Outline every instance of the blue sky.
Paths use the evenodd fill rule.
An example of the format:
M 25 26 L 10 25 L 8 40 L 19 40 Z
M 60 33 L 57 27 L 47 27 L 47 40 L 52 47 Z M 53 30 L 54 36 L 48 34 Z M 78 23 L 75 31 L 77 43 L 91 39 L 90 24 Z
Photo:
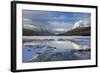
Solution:
M 35 26 L 37 26 L 48 29 L 48 30 L 53 31 L 53 29 L 58 29 L 56 28 L 60 29 L 59 28 L 65 29 L 69 29 L 77 22 L 81 20 L 85 22 L 89 22 L 90 23 L 91 14 L 90 13 L 86 13 L 72 12 L 60 12 L 56 11 L 58 12 L 54 11 L 46 11 L 32 10 L 23 10 L 22 14 L 23 16 L 22 20 L 23 18 L 23 24 L 31 24 Z

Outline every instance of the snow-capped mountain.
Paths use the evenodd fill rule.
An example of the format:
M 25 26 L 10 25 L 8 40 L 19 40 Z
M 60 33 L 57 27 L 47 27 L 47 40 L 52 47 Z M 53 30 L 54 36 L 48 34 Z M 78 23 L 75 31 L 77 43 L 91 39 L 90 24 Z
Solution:
M 40 30 L 40 28 L 36 26 L 29 24 L 24 24 L 23 27 L 23 29 L 32 30 Z
M 76 22 L 72 28 L 72 29 L 84 27 L 89 27 L 90 25 L 91 24 L 87 21 L 80 20 Z

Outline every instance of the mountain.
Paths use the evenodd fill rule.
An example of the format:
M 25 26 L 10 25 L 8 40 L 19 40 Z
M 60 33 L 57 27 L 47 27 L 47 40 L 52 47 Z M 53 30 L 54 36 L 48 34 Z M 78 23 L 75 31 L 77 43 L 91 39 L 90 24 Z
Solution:
M 23 35 L 28 36 L 90 36 L 90 23 L 87 21 L 80 20 L 76 22 L 73 26 L 69 26 L 69 28 L 64 28 L 66 27 L 60 28 L 62 27 L 57 28 L 53 28 L 53 26 L 51 29 L 47 29 L 47 27 L 43 26 L 45 27 L 38 26 L 31 24 L 24 24 L 23 27 Z
M 61 36 L 63 35 L 64 36 L 90 36 L 90 32 L 91 34 L 90 29 L 91 29 L 89 25 L 89 27 L 84 27 L 76 28 L 64 33 L 58 35 Z
M 72 29 L 84 27 L 89 27 L 90 25 L 91 24 L 87 21 L 80 20 L 76 22 L 72 28 Z
M 90 36 L 90 32 L 91 34 L 90 29 L 90 23 L 87 21 L 80 20 L 76 22 L 70 30 L 64 33 L 58 35 L 71 36 Z
M 25 24 L 27 25 L 23 25 L 23 35 L 26 36 L 34 36 L 38 35 L 36 36 L 48 35 L 46 36 L 50 35 L 54 35 L 54 34 L 49 32 L 45 29 L 43 29 L 39 27 L 31 25 L 27 24 L 29 25 Z

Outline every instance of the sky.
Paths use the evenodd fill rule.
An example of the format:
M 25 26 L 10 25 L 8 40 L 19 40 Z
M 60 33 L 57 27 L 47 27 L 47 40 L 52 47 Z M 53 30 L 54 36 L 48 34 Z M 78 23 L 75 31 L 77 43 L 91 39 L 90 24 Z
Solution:
M 51 32 L 56 33 L 61 33 L 69 30 L 73 27 L 75 23 L 79 22 L 80 20 L 84 22 L 85 23 L 90 23 L 91 14 L 90 13 L 86 13 L 74 12 L 65 12 L 51 11 L 46 11 L 32 10 L 24 10 L 23 9 L 22 14 L 23 25 L 27 24 L 28 25 L 29 24 L 40 27 L 44 29 L 46 29 Z

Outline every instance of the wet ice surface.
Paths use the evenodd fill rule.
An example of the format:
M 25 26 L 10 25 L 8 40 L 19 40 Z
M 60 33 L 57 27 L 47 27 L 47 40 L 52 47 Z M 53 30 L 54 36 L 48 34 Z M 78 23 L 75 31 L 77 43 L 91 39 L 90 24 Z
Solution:
M 36 46 L 38 45 L 34 46 L 27 46 L 23 45 L 22 54 L 22 59 L 23 63 L 34 62 L 38 62 L 53 61 L 60 61 L 75 60 L 86 60 L 91 58 L 90 42 L 90 38 L 84 38 L 80 39 L 82 38 L 78 38 L 73 40 L 76 41 L 76 42 L 73 42 L 71 40 L 71 44 L 69 41 L 65 41 L 58 43 L 59 41 L 57 43 L 54 41 L 50 42 L 49 40 L 49 44 L 52 44 L 48 46 L 49 45 L 42 45 L 42 46 L 40 45 Z M 90 47 L 86 49 L 82 49 L 82 47 L 78 47 L 78 49 L 71 46 L 73 46 L 73 43 L 75 43 L 75 45 L 77 41 L 80 46 L 80 44 L 82 45 L 86 45 Z M 55 45 L 60 45 L 60 44 L 64 46 L 65 47 L 59 46 L 55 47 L 54 45 L 53 47 L 53 43 Z M 69 47 L 70 45 L 71 47 Z

